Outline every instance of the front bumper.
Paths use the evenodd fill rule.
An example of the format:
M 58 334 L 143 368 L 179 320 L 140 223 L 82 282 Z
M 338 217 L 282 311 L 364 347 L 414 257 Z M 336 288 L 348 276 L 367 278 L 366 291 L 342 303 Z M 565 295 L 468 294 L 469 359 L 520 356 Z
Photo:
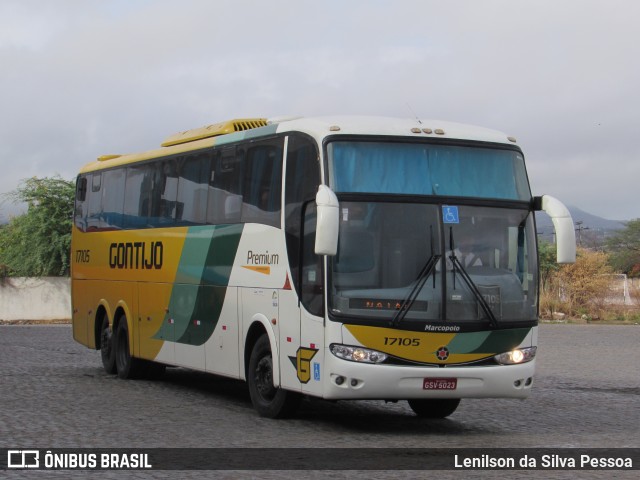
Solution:
M 530 394 L 535 368 L 535 359 L 524 364 L 512 365 L 445 367 L 403 366 L 359 363 L 343 360 L 326 351 L 324 379 L 324 398 L 333 400 L 346 399 L 379 399 L 390 400 L 432 398 L 525 398 Z M 433 378 L 457 378 L 457 386 L 455 390 L 423 390 L 423 384 L 426 377 Z

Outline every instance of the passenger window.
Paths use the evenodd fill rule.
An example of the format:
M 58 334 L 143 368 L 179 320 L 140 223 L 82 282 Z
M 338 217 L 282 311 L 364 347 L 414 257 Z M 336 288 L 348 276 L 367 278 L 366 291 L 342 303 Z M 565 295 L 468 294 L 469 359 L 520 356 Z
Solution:
M 99 192 L 101 187 L 101 173 L 94 173 L 92 176 L 92 192 Z
M 249 223 L 259 223 L 280 227 L 282 167 L 283 139 L 278 138 L 248 144 L 241 146 L 230 146 L 216 149 L 208 169 L 208 195 L 206 219 L 209 224 Z
M 244 176 L 242 218 L 242 222 L 247 223 L 252 222 L 265 224 L 280 227 L 282 167 L 283 139 L 279 138 L 250 145 L 245 156 L 244 167 L 245 172 Z
M 100 218 L 101 210 L 101 202 L 102 196 L 100 191 L 102 174 L 100 173 L 93 173 L 92 176 L 91 186 L 91 191 L 88 197 L 87 208 L 86 226 L 88 231 L 99 230 L 102 226 Z
M 203 224 L 206 222 L 207 200 L 207 174 L 209 170 L 209 154 L 201 154 L 180 159 L 178 160 L 178 185 L 176 207 L 176 219 L 179 224 Z
M 79 176 L 76 183 L 76 199 L 74 211 L 74 222 L 77 228 L 83 231 L 86 231 L 86 226 L 87 208 L 88 204 L 87 199 L 88 178 L 90 178 L 90 175 L 86 176 Z
M 103 172 L 102 199 L 101 216 L 102 228 L 117 229 L 123 228 L 123 213 L 126 169 L 121 168 Z
M 166 226 L 170 226 L 175 222 L 177 206 L 178 176 L 176 159 L 170 159 L 159 162 L 159 168 L 155 170 L 154 186 L 152 198 L 152 215 L 151 224 L 158 227 Z
M 153 196 L 154 173 L 154 169 L 152 165 L 140 165 L 127 168 L 124 208 L 124 223 L 129 228 L 147 228 L 152 209 L 151 208 Z
M 236 147 L 232 146 L 216 150 L 209 170 L 208 185 L 207 223 L 212 224 L 240 223 L 242 205 L 242 195 L 241 191 L 242 181 L 242 166 L 240 160 L 236 155 Z

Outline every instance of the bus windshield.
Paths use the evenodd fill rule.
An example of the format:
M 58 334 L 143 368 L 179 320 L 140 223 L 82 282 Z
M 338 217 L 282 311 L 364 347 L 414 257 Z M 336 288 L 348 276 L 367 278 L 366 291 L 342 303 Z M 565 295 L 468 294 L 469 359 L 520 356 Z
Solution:
M 427 324 L 453 323 L 473 328 L 497 328 L 537 322 L 537 258 L 533 217 L 528 204 L 531 198 L 522 155 L 518 151 L 478 147 L 386 142 L 336 142 L 328 144 L 328 157 L 331 182 L 340 200 L 340 223 L 337 255 L 330 260 L 329 308 L 332 316 L 353 321 L 385 324 L 400 328 L 421 329 Z M 391 196 L 397 194 L 414 196 L 400 203 Z
M 335 141 L 328 144 L 329 169 L 331 185 L 335 192 L 398 194 L 473 197 L 528 201 L 531 197 L 525 170 L 523 156 L 518 150 L 437 144 L 370 141 Z
M 329 306 L 333 315 L 377 323 L 384 323 L 401 328 L 418 328 L 418 323 L 450 322 L 479 327 L 512 327 L 516 323 L 537 322 L 537 260 L 533 214 L 526 209 L 369 201 L 342 201 L 338 253 L 331 260 Z M 446 223 L 451 209 L 455 209 L 455 222 Z

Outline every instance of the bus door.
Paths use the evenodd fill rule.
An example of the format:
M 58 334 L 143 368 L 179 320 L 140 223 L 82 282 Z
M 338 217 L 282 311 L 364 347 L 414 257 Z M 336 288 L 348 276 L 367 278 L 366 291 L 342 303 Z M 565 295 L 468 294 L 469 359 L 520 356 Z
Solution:
M 321 270 L 319 266 L 312 274 L 313 269 L 309 266 L 301 288 L 303 300 L 298 296 L 298 289 L 286 284 L 284 289 L 279 291 L 278 303 L 279 309 L 279 344 L 280 376 L 281 386 L 287 389 L 310 394 L 321 395 L 322 364 L 324 343 L 324 325 L 322 316 L 310 312 L 308 308 L 316 309 L 320 313 L 323 302 L 321 285 L 322 281 Z M 310 301 L 313 295 L 315 301 Z
M 281 384 L 286 388 L 310 394 L 322 395 L 322 369 L 324 350 L 324 325 L 323 316 L 324 310 L 322 257 L 314 254 L 315 236 L 316 208 L 314 203 L 308 203 L 304 214 L 305 224 L 301 243 L 298 237 L 299 248 L 289 248 L 290 252 L 295 250 L 299 257 L 289 259 L 291 275 L 280 295 L 280 340 Z
M 288 136 L 284 196 L 284 226 L 289 269 L 288 285 L 281 291 L 280 312 L 281 324 L 280 337 L 281 384 L 286 388 L 316 395 L 322 395 L 321 384 L 324 349 L 324 313 L 322 257 L 315 255 L 314 250 L 315 245 L 316 211 L 315 197 L 321 182 L 319 156 L 316 144 L 311 138 L 297 134 Z

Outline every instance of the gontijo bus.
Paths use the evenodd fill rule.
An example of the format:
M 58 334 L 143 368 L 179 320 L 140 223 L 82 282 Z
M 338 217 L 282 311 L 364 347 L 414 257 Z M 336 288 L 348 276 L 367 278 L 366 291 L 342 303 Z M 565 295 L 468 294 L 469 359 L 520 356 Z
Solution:
M 332 399 L 405 399 L 419 416 L 444 417 L 453 413 L 462 398 L 527 397 L 533 384 L 538 322 L 538 266 L 534 211 L 544 209 L 555 223 L 559 262 L 575 261 L 575 233 L 569 211 L 553 196 L 531 197 L 523 154 L 513 138 L 495 131 L 446 122 L 362 117 L 327 118 L 240 119 L 183 132 L 168 138 L 159 149 L 128 155 L 105 155 L 83 167 L 78 177 L 72 243 L 73 338 L 88 347 L 100 350 L 104 369 L 124 379 L 155 373 L 166 365 L 181 366 L 247 381 L 254 408 L 264 417 L 290 416 L 303 395 Z

